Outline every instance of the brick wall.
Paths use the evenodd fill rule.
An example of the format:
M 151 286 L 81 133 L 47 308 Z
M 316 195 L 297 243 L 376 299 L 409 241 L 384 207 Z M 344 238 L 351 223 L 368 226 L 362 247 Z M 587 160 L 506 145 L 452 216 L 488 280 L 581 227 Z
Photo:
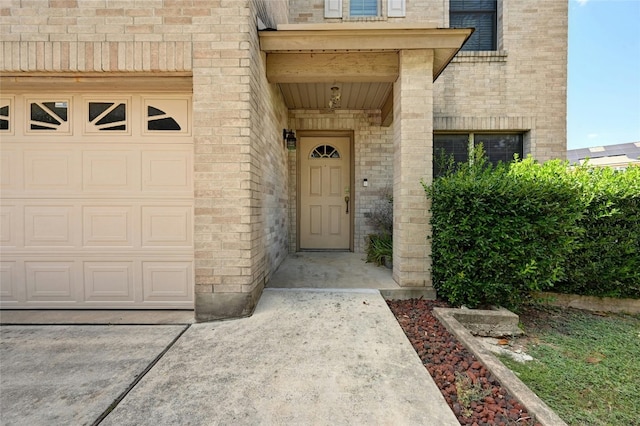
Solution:
M 292 23 L 313 23 L 360 22 L 384 21 L 393 22 L 417 22 L 437 28 L 445 27 L 445 17 L 448 20 L 444 13 L 444 0 L 406 0 L 406 17 L 398 18 L 386 18 L 388 5 L 387 0 L 380 0 L 381 12 L 380 17 L 349 17 L 350 0 L 342 0 L 343 18 L 332 18 L 328 19 L 324 18 L 324 0 L 293 0 L 290 5 L 289 20 Z
M 223 174 L 199 180 L 207 196 L 199 200 L 214 210 L 201 218 L 214 226 L 212 237 L 215 248 L 202 253 L 207 259 L 206 268 L 196 250 L 196 262 L 201 262 L 201 276 L 196 276 L 197 287 L 196 304 L 205 313 L 202 319 L 246 315 L 252 311 L 265 283 L 287 253 L 286 218 L 288 185 L 286 170 L 286 151 L 282 143 L 282 129 L 286 123 L 286 109 L 279 90 L 266 82 L 264 54 L 260 51 L 256 25 L 256 15 L 261 14 L 268 20 L 286 19 L 286 2 L 261 2 L 253 0 L 245 3 L 238 1 L 221 1 L 216 14 L 220 16 L 221 24 L 214 27 L 211 41 L 202 42 L 198 49 L 205 57 L 201 68 L 194 67 L 194 81 L 197 69 L 207 76 L 200 93 L 203 104 L 200 109 L 208 122 L 207 135 L 203 139 L 210 163 L 206 165 L 214 174 L 223 169 Z M 212 280 L 211 285 L 199 285 L 207 280 Z M 194 84 L 194 93 L 200 91 Z
M 394 156 L 394 219 L 393 278 L 400 286 L 431 286 L 430 256 L 431 248 L 428 238 L 431 232 L 429 221 L 428 201 L 421 185 L 421 179 L 429 184 L 431 180 L 430 170 L 433 163 L 433 140 L 432 136 L 433 122 L 433 87 L 431 75 L 424 72 L 424 68 L 430 69 L 434 59 L 434 50 L 404 50 L 399 53 L 400 75 L 394 86 L 394 130 L 393 134 Z
M 212 16 L 212 8 L 196 6 L 190 1 L 164 2 L 160 0 L 137 1 L 75 0 L 4 0 L 0 9 L 0 32 L 2 40 L 0 58 L 2 71 L 76 71 L 80 72 L 101 71 L 186 71 L 192 69 L 192 43 L 204 34 L 210 33 L 212 24 L 220 24 L 220 16 Z
M 250 291 L 266 282 L 288 253 L 288 195 L 287 150 L 283 142 L 282 130 L 287 127 L 287 110 L 279 88 L 268 83 L 266 79 L 266 58 L 264 53 L 260 51 L 257 31 L 253 30 L 250 34 L 251 38 L 250 67 L 250 90 L 251 118 L 250 126 L 251 150 L 252 231 L 251 235 L 252 257 L 252 285 L 243 287 L 243 291 Z M 263 15 L 267 19 L 278 21 L 287 18 L 286 2 L 269 1 L 263 2 L 252 0 L 253 16 Z
M 566 0 L 511 0 L 499 2 L 499 52 L 460 52 L 434 84 L 434 130 L 461 130 L 468 131 L 489 130 L 520 131 L 525 132 L 525 154 L 530 153 L 541 161 L 552 158 L 564 158 L 566 147 L 566 101 L 567 29 L 568 9 Z

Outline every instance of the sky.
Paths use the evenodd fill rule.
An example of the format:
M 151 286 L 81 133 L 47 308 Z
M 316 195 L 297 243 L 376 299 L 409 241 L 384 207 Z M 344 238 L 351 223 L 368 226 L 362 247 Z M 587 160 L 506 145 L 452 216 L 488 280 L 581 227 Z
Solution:
M 568 102 L 567 125 L 567 149 L 573 149 L 640 141 L 640 0 L 569 0 Z

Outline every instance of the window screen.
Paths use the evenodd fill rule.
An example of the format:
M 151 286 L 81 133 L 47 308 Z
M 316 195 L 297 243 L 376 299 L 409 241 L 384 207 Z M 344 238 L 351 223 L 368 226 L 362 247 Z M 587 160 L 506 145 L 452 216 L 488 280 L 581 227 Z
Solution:
M 350 0 L 350 15 L 355 17 L 360 16 L 378 16 L 378 0 Z
M 485 50 L 496 50 L 497 30 L 497 4 L 496 0 L 450 0 L 450 28 L 475 28 L 474 32 L 462 49 L 474 51 Z
M 469 161 L 469 140 L 475 146 L 482 144 L 488 161 L 494 165 L 500 162 L 507 163 L 513 161 L 516 154 L 519 158 L 523 158 L 523 134 L 496 134 L 474 133 L 472 134 L 434 134 L 434 162 L 433 169 L 434 177 L 442 176 L 446 172 L 450 159 L 453 158 L 454 164 L 465 163 Z
M 521 134 L 474 134 L 474 143 L 476 146 L 481 143 L 486 153 L 488 159 L 491 163 L 496 164 L 501 161 L 504 162 L 512 162 L 516 153 L 521 159 L 523 155 L 523 139 Z
M 444 174 L 451 158 L 453 158 L 454 164 L 464 163 L 468 161 L 468 156 L 469 134 L 436 134 L 434 137 L 434 176 L 440 176 Z

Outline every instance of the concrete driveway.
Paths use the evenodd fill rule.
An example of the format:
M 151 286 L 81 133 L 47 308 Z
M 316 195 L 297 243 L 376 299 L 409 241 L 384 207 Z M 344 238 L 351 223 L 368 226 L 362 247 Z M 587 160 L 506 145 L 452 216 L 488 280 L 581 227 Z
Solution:
M 0 345 L 0 424 L 5 425 L 82 425 L 95 423 L 112 403 L 125 393 L 155 360 L 189 326 L 179 325 L 111 326 L 81 325 L 59 326 L 18 326 L 2 326 Z
M 252 318 L 188 325 L 124 326 L 6 326 L 2 328 L 0 378 L 1 424 L 6 425 L 96 424 L 111 425 L 157 425 L 180 424 L 203 425 L 342 425 L 365 424 L 396 425 L 455 425 L 459 424 L 377 290 L 266 289 Z

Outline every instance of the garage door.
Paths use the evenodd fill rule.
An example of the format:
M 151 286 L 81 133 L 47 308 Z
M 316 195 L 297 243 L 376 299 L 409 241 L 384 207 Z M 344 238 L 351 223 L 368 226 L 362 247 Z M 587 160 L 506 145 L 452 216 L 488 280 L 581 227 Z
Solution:
M 2 95 L 0 107 L 1 167 L 1 254 L 0 285 L 1 307 L 7 308 L 193 308 L 193 145 L 191 131 L 191 95 L 125 94 L 99 92 L 94 94 L 79 93 Z

